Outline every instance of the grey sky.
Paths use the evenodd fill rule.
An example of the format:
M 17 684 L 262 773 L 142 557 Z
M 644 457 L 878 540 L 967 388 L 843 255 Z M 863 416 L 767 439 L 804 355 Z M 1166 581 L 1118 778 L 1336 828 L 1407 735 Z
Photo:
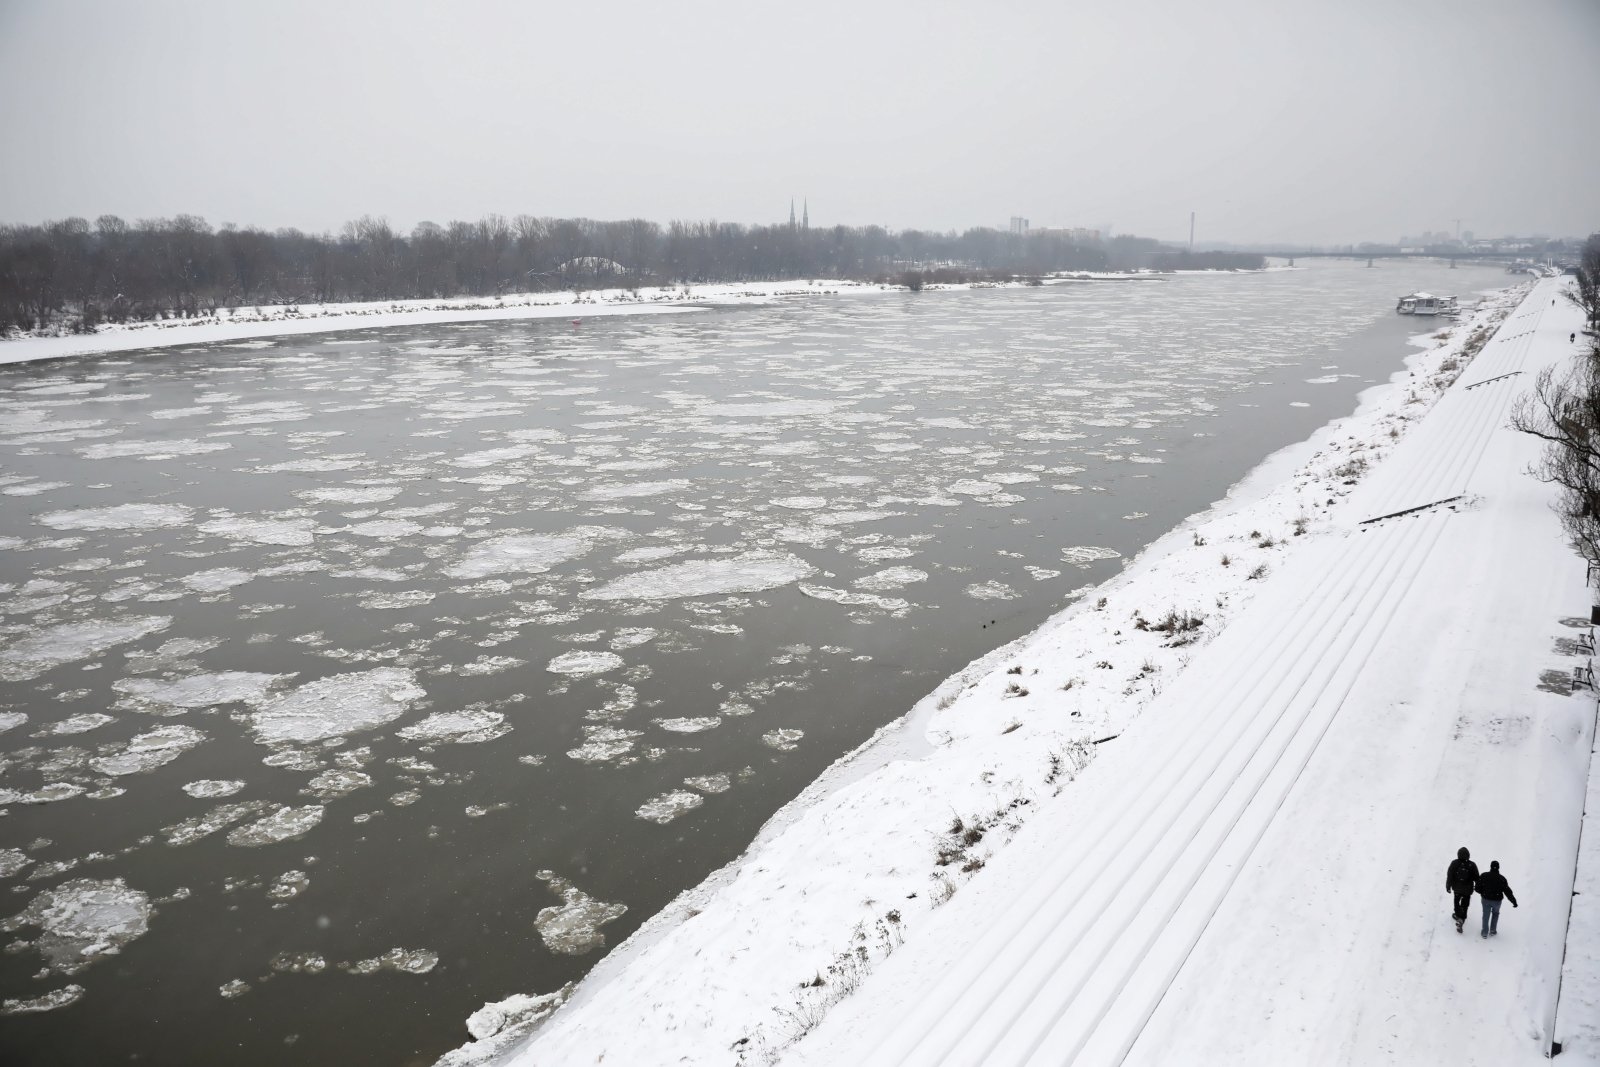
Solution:
M 399 227 L 485 213 L 773 221 L 786 216 L 790 196 L 809 198 L 813 222 L 959 229 L 1025 215 L 1037 226 L 1115 224 L 1117 231 L 1186 238 L 1189 210 L 1199 212 L 1199 236 L 1240 241 L 1380 241 L 1427 229 L 1576 234 L 1600 223 L 1600 0 L 1239 0 L 851 3 L 486 3 L 391 0 L 385 4 L 0 0 L 0 222 L 116 212 L 130 219 L 190 211 L 218 223 L 326 230 L 362 213 L 383 214 Z

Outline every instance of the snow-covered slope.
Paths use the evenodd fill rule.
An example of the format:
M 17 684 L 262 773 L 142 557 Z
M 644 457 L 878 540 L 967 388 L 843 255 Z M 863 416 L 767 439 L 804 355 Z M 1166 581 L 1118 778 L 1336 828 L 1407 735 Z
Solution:
M 1576 317 L 1554 281 L 1540 284 L 1424 422 L 1354 495 L 1339 531 L 1302 552 L 1082 778 L 1075 804 L 1037 817 L 996 861 L 781 1061 L 786 1064 L 1335 1063 L 1532 1063 L 1549 1045 L 1594 702 L 1564 691 L 1575 617 L 1588 618 L 1583 563 L 1563 547 L 1546 488 L 1523 473 L 1539 446 L 1504 427 L 1511 399 L 1538 367 L 1565 357 Z M 1455 933 L 1442 871 L 1460 844 L 1501 862 L 1525 907 L 1506 910 L 1494 941 Z M 1454 502 L 1369 523 L 1364 521 L 1447 499 Z
M 1538 484 L 1523 476 L 1529 444 L 1500 429 L 1518 378 L 1566 351 L 1566 315 L 1545 284 L 1422 419 L 1497 312 L 1489 307 L 1364 400 L 1361 411 L 1268 461 L 1220 505 L 1157 542 L 1116 578 L 1030 636 L 978 660 L 829 772 L 769 824 L 744 857 L 683 896 L 599 964 L 564 1007 L 526 1044 L 517 1023 L 544 1016 L 559 998 L 517 998 L 474 1019 L 475 1044 L 445 1059 L 458 1064 L 500 1055 L 518 1064 L 859 1063 L 1024 1062 L 1033 1039 L 1055 1063 L 1068 1033 L 1115 1048 L 1147 1018 L 1156 1035 L 1193 970 L 1180 964 L 1240 899 L 1256 909 L 1244 922 L 1277 932 L 1306 900 L 1342 930 L 1374 921 L 1342 911 L 1350 899 L 1369 905 L 1373 873 L 1345 872 L 1336 844 L 1280 872 L 1298 887 L 1285 901 L 1256 888 L 1264 853 L 1298 832 L 1282 815 L 1324 774 L 1348 793 L 1317 794 L 1334 815 L 1384 813 L 1383 797 L 1415 798 L 1390 771 L 1399 753 L 1383 730 L 1365 730 L 1367 777 L 1343 778 L 1325 753 L 1360 718 L 1351 708 L 1419 730 L 1459 703 L 1463 648 L 1478 652 L 1475 670 L 1526 682 L 1523 640 L 1549 654 L 1550 603 L 1536 598 L 1504 609 L 1527 624 L 1514 641 L 1495 633 L 1485 590 L 1505 576 L 1504 599 L 1571 569 Z M 1235 992 L 1273 989 L 1272 970 L 1242 962 L 1230 976 Z M 1533 571 L 1498 566 L 1482 546 L 1497 537 L 1531 545 L 1512 553 Z M 1576 585 L 1563 578 L 1569 614 L 1586 613 L 1580 562 Z M 1270 1036 L 1248 1046 L 1218 1042 L 1245 1063 L 1273 1047 Z M 1363 526 L 1361 520 L 1454 497 L 1453 504 Z M 1133 1050 L 1158 1062 L 1172 1044 L 1151 1036 Z M 1500 856 L 1516 884 L 1527 864 L 1509 849 Z M 1570 787 L 1568 745 L 1551 758 Z M 1285 945 L 1324 944 L 1298 926 Z M 1529 911 L 1507 915 L 1503 946 Z M 1274 1007 L 1291 1032 L 1304 1018 Z M 1313 804 L 1317 825 L 1339 823 Z M 1431 871 L 1432 845 L 1414 861 Z

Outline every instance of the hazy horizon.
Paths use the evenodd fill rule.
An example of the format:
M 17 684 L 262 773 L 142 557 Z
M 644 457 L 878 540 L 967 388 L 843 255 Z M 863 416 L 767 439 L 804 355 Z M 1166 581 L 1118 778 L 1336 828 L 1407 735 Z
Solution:
M 210 223 L 329 232 L 362 215 L 385 216 L 397 229 L 488 214 L 774 223 L 809 202 L 812 223 L 947 231 L 1029 218 L 1035 227 L 1114 225 L 1116 231 L 1186 242 L 1190 211 L 1197 212 L 1197 243 L 1350 244 L 1430 231 L 1576 236 L 1599 225 L 1600 5 L 1583 0 L 1538 0 L 1512 8 L 1482 0 L 1282 5 L 1236 0 L 1204 5 L 1021 4 L 1005 11 L 942 4 L 818 5 L 802 10 L 713 4 L 670 7 L 620 2 L 598 11 L 488 4 L 280 5 L 269 8 L 0 1 L 0 136 L 11 149 L 0 163 L 0 221 L 26 223 L 65 217 L 203 215 Z

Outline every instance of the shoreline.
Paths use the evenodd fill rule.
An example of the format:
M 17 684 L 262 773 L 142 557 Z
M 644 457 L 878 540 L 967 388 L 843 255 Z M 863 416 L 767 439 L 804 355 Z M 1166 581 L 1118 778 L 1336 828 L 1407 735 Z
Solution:
M 184 345 L 223 344 L 269 337 L 306 335 L 414 325 L 683 313 L 712 309 L 762 306 L 793 297 L 909 292 L 904 285 L 831 279 L 803 281 L 737 282 L 668 286 L 511 294 L 501 297 L 475 297 L 221 308 L 209 316 L 104 325 L 90 334 L 36 335 L 0 339 L 0 365 L 111 354 Z M 1162 272 L 1067 272 L 1042 278 L 1041 286 L 1087 281 L 1158 280 L 1180 275 L 1228 275 L 1298 269 L 1270 266 L 1255 270 L 1203 270 Z M 923 292 L 1030 287 L 1028 280 L 925 284 Z
M 441 1067 L 490 1062 L 580 1062 L 603 1055 L 631 1063 L 664 1062 L 729 1047 L 741 1064 L 771 1062 L 826 1014 L 838 996 L 805 983 L 850 959 L 860 936 L 909 939 L 932 909 L 950 897 L 1041 808 L 1071 800 L 1073 775 L 1092 759 L 1098 741 L 1114 739 L 1265 584 L 1293 549 L 1331 532 L 1356 479 L 1347 473 L 1380 461 L 1462 371 L 1461 350 L 1511 312 L 1526 290 L 1520 285 L 1494 291 L 1472 314 L 1411 338 L 1412 350 L 1388 381 L 1361 391 L 1354 412 L 1263 458 L 1218 501 L 1154 540 L 1118 574 L 1057 612 L 1033 632 L 976 659 L 835 763 L 769 819 L 742 855 L 679 896 L 601 960 L 575 988 L 488 1004 L 467 1022 L 474 1041 L 440 1059 Z M 1173 617 L 1204 619 L 1191 630 L 1161 629 Z M 951 832 L 952 813 L 965 824 L 970 842 Z M 773 914 L 786 917 L 782 933 L 768 932 Z M 1234 555 L 1236 566 L 1217 566 L 1218 554 Z

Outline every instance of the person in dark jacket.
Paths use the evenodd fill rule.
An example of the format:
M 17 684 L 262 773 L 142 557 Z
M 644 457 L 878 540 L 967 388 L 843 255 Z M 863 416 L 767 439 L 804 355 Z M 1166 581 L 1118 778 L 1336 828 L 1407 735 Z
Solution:
M 1478 867 L 1470 858 L 1469 850 L 1464 847 L 1458 849 L 1457 859 L 1451 863 L 1447 869 L 1446 891 L 1453 894 L 1453 915 L 1458 933 L 1462 932 L 1471 899 L 1479 877 Z
M 1491 861 L 1490 870 L 1482 875 L 1477 881 L 1477 891 L 1482 899 L 1482 925 L 1481 938 L 1486 938 L 1497 935 L 1497 925 L 1502 899 L 1509 899 L 1515 909 L 1518 905 L 1515 896 L 1508 882 L 1500 872 L 1498 861 Z

